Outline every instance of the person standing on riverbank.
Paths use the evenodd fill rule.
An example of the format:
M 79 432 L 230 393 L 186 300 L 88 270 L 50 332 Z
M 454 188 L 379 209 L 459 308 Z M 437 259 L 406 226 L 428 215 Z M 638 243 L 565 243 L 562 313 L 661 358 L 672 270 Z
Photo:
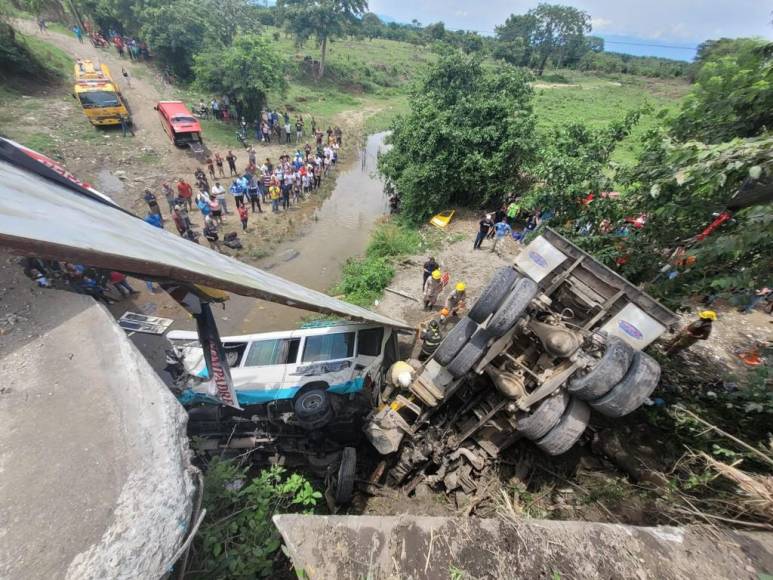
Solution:
M 491 214 L 487 214 L 484 218 L 480 220 L 479 225 L 479 231 L 475 239 L 474 244 L 473 250 L 480 249 L 482 243 L 488 234 L 490 230 L 494 225 L 491 219 Z
M 423 266 L 423 272 L 422 289 L 425 286 L 427 279 L 431 276 L 434 271 L 439 269 L 439 266 L 434 257 L 430 256 Z
M 237 157 L 233 154 L 232 150 L 228 150 L 228 153 L 226 157 L 229 166 L 230 176 L 238 175 L 236 167 L 236 163 Z
M 434 270 L 431 275 L 426 281 L 423 289 L 424 305 L 425 311 L 435 307 L 438 298 L 443 288 L 442 276 L 440 270 Z
M 242 226 L 244 232 L 245 230 L 246 232 L 248 223 L 249 213 L 246 205 L 242 205 L 242 206 L 238 208 L 238 212 Z

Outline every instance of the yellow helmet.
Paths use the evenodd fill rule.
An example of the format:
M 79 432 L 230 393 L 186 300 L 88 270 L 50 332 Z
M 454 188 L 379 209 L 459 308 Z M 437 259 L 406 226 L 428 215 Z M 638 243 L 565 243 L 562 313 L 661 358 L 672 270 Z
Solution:
M 708 319 L 713 321 L 717 320 L 717 315 L 715 311 L 711 310 L 704 310 L 706 311 L 701 311 L 699 314 L 699 318 L 702 319 Z
M 436 280 L 439 280 L 441 277 L 441 272 L 438 270 L 434 270 L 432 273 L 432 278 Z
M 458 282 L 455 287 L 456 291 L 461 292 L 465 291 L 466 289 L 466 285 L 462 282 Z

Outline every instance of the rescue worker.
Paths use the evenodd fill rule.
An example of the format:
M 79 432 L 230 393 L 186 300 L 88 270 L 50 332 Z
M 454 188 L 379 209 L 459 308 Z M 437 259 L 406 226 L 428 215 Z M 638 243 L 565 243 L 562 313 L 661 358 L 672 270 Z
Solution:
M 705 310 L 698 314 L 699 318 L 677 333 L 677 335 L 668 343 L 665 351 L 667 355 L 671 356 L 688 348 L 700 340 L 707 340 L 711 333 L 713 321 L 717 320 L 716 312 L 712 310 Z
M 434 270 L 429 278 L 425 282 L 423 291 L 424 301 L 424 306 L 425 310 L 429 310 L 435 306 L 440 293 L 444 287 L 441 278 L 441 272 L 438 270 Z
M 429 322 L 427 329 L 420 334 L 420 338 L 422 339 L 421 352 L 418 360 L 423 361 L 429 358 L 435 351 L 441 342 L 443 337 L 440 330 L 440 326 L 437 320 L 434 319 Z
M 465 305 L 466 295 L 466 286 L 462 281 L 456 284 L 455 288 L 447 298 L 445 303 L 445 307 L 448 311 L 450 316 L 458 316 L 459 311 L 463 309 Z

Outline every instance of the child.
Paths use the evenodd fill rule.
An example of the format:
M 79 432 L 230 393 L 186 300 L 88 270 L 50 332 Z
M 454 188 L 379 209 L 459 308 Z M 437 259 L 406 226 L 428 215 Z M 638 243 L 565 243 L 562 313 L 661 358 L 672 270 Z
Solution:
M 239 216 L 242 224 L 243 231 L 247 231 L 248 218 L 249 214 L 246 205 L 242 204 L 238 209 Z

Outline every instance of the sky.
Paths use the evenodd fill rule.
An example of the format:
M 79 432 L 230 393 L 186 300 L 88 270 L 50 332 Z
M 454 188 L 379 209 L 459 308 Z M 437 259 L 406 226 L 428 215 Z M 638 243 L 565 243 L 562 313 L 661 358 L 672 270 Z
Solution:
M 575 6 L 589 13 L 592 17 L 593 33 L 606 39 L 606 50 L 689 60 L 694 56 L 694 47 L 706 39 L 724 37 L 757 36 L 773 39 L 773 27 L 770 23 L 773 2 L 762 0 L 548 0 L 552 2 Z M 414 18 L 424 25 L 442 20 L 449 29 L 475 30 L 488 35 L 512 13 L 524 13 L 538 4 L 537 0 L 487 0 L 483 2 L 472 2 L 468 0 L 369 0 L 369 11 L 402 22 L 411 22 Z

